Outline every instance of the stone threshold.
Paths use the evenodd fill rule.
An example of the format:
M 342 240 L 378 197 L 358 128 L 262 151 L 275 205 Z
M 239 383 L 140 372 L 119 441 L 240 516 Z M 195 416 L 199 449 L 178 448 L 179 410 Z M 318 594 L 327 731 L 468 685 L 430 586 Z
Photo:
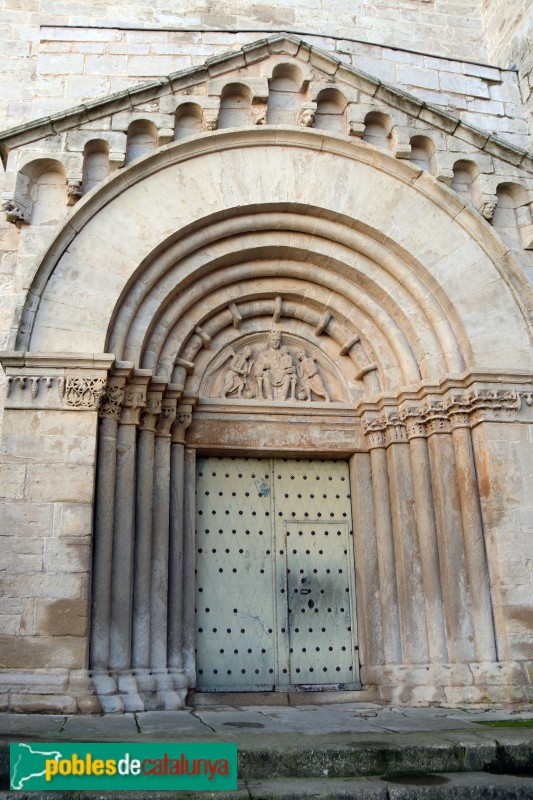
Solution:
M 203 707 L 229 706 L 237 708 L 244 706 L 291 706 L 314 705 L 327 705 L 341 703 L 353 703 L 360 704 L 376 702 L 376 693 L 372 691 L 359 690 L 349 691 L 334 691 L 282 692 L 227 692 L 223 693 L 201 692 L 191 692 L 187 698 L 187 706 L 192 708 Z

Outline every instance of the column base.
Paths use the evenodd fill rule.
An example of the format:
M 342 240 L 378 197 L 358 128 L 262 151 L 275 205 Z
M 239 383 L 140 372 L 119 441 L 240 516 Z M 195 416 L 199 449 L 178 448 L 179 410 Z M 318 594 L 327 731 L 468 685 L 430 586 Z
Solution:
M 479 662 L 464 664 L 416 664 L 410 665 L 392 664 L 361 667 L 360 676 L 364 690 L 375 687 L 378 699 L 387 704 L 410 706 L 424 706 L 433 705 L 445 707 L 469 706 L 524 705 L 533 703 L 533 687 L 526 669 L 520 662 Z

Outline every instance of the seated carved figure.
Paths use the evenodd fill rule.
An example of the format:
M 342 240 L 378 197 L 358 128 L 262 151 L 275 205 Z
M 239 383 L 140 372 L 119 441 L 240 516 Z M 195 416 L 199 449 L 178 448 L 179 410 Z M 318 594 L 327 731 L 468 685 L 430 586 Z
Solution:
M 312 393 L 324 398 L 325 402 L 330 402 L 330 397 L 324 385 L 317 366 L 313 357 L 307 356 L 305 350 L 298 350 L 296 354 L 300 363 L 298 367 L 298 375 L 301 381 L 303 391 L 299 394 L 300 399 L 305 399 L 310 402 Z
M 254 374 L 258 388 L 258 399 L 285 400 L 290 396 L 295 399 L 296 372 L 291 354 L 287 347 L 280 348 L 281 338 L 279 332 L 273 332 L 268 335 L 267 347 L 258 357 L 255 363 Z

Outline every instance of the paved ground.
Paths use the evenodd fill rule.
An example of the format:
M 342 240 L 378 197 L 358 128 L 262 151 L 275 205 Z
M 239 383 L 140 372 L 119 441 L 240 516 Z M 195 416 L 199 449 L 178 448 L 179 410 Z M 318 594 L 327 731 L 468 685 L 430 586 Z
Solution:
M 8 742 L 17 740 L 66 741 L 182 741 L 234 741 L 238 742 L 240 790 L 229 795 L 235 800 L 290 800 L 294 798 L 374 798 L 387 800 L 419 798 L 465 800 L 469 798 L 533 800 L 533 710 L 526 712 L 386 707 L 371 703 L 348 702 L 329 705 L 275 706 L 202 706 L 183 711 L 151 712 L 104 717 L 0 714 L 0 790 L 8 787 Z M 137 793 L 105 793 L 105 798 L 136 800 Z M 185 794 L 149 793 L 150 800 L 178 796 L 185 800 Z M 22 792 L 0 791 L 0 799 L 21 798 Z M 76 793 L 76 797 L 97 797 L 88 793 Z M 44 800 L 45 794 L 30 794 Z M 423 773 L 425 777 L 412 777 L 416 773 Z M 59 800 L 58 792 L 49 796 Z
M 514 729 L 491 727 L 485 723 L 510 722 L 515 725 L 517 720 L 533 720 L 533 709 L 529 712 L 466 710 L 438 708 L 410 708 L 383 706 L 372 703 L 341 703 L 330 705 L 278 706 L 223 706 L 201 707 L 179 711 L 159 711 L 109 716 L 21 715 L 0 712 L 0 736 L 4 739 L 23 739 L 97 741 L 214 741 L 219 740 L 238 741 L 249 746 L 267 736 L 292 735 L 310 736 L 336 734 L 376 734 L 421 733 L 446 738 L 451 731 L 481 739 L 494 738 L 495 731 Z M 533 727 L 521 729 L 524 736 L 533 736 Z

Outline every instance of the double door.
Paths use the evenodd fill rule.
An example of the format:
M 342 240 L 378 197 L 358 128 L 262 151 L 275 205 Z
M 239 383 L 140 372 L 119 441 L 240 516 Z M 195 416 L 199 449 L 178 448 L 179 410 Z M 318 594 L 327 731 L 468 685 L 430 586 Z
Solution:
M 314 460 L 199 457 L 197 461 L 196 503 L 196 653 L 197 691 L 257 691 L 297 689 L 359 688 L 355 604 L 353 544 L 348 466 L 344 461 Z

